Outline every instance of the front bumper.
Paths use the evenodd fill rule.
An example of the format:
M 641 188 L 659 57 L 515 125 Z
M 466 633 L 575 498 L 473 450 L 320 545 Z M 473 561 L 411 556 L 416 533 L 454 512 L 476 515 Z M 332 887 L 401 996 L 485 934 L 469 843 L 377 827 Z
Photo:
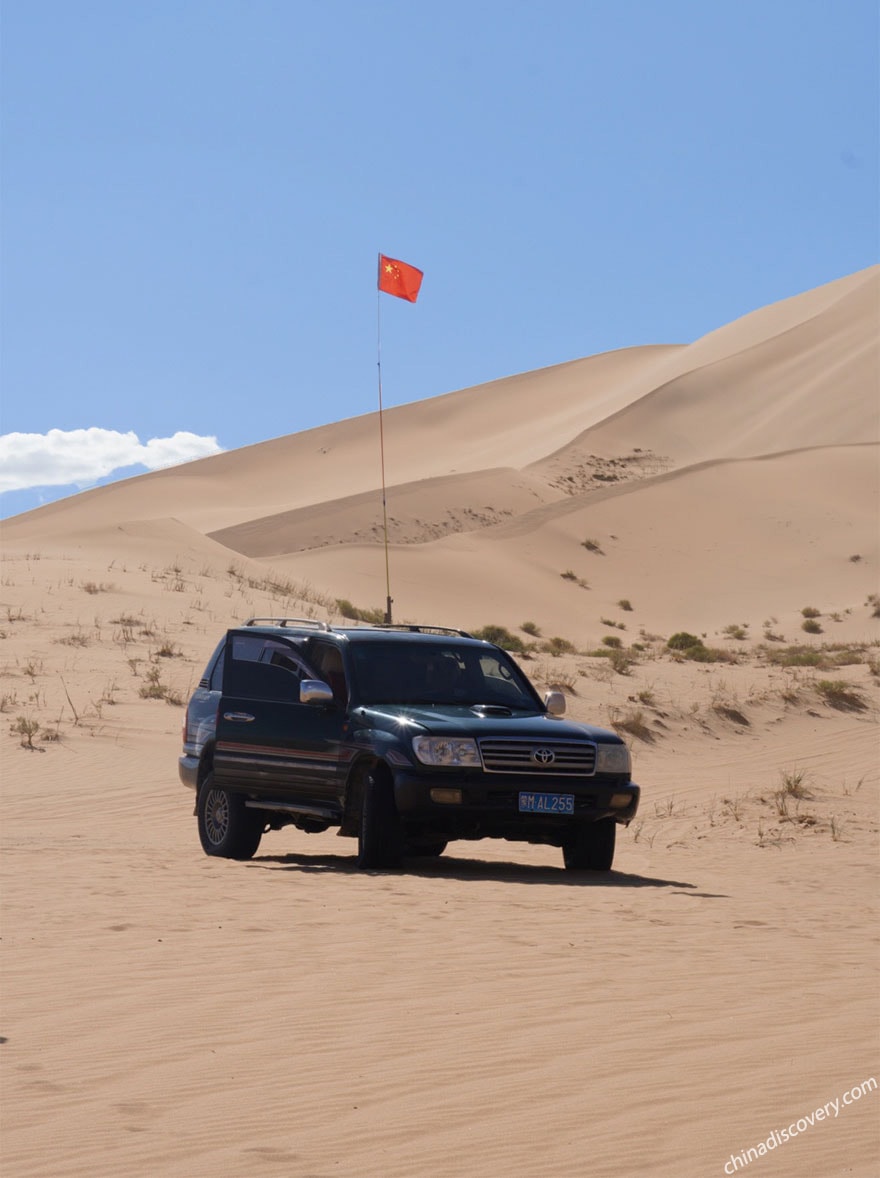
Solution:
M 395 774 L 395 798 L 399 814 L 408 830 L 445 836 L 450 839 L 496 837 L 561 845 L 573 826 L 610 818 L 625 826 L 636 816 L 641 788 L 624 776 L 606 776 L 587 778 L 549 778 L 545 776 L 453 773 L 424 774 L 398 770 Z M 574 814 L 519 812 L 519 794 L 528 792 L 574 795 Z M 461 790 L 461 803 L 432 800 L 431 791 L 438 788 L 445 791 Z M 628 805 L 612 805 L 613 796 L 629 795 Z

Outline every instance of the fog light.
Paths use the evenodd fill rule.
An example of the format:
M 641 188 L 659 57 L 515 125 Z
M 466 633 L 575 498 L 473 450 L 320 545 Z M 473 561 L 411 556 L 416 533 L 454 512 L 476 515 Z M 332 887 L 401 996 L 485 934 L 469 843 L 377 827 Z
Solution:
M 462 800 L 462 789 L 441 787 L 436 787 L 430 789 L 430 797 L 433 802 L 441 804 L 461 804 Z
M 609 805 L 613 808 L 624 808 L 630 805 L 632 801 L 632 795 L 616 793 L 611 796 Z

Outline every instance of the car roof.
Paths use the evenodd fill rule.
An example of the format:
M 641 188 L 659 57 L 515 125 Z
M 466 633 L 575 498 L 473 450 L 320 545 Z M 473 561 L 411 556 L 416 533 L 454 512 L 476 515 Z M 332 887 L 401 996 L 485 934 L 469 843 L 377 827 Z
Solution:
M 457 645 L 486 646 L 492 645 L 463 631 L 441 626 L 405 625 L 376 625 L 345 627 L 338 627 L 309 619 L 267 618 L 251 618 L 238 627 L 232 627 L 232 633 L 258 633 L 280 637 L 320 637 L 338 641 L 364 643 L 381 641 L 414 642 L 447 645 L 451 642 Z

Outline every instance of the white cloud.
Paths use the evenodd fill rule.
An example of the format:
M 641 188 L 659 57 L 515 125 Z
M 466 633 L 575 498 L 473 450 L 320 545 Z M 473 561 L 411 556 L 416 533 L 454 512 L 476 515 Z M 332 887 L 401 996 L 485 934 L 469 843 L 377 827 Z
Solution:
M 180 431 L 167 438 L 152 438 L 143 444 L 132 430 L 126 433 L 93 427 L 86 429 L 66 430 L 52 429 L 45 434 L 13 433 L 0 436 L 0 492 L 47 486 L 88 486 L 122 468 L 137 465 L 153 470 L 222 452 L 216 437 L 206 437 Z

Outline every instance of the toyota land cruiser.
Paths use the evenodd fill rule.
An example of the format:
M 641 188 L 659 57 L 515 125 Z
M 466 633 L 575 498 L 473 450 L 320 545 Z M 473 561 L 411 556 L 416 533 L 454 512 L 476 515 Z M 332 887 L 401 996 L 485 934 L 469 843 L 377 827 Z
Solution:
M 182 782 L 195 791 L 199 838 L 206 854 L 244 860 L 254 855 L 265 832 L 291 825 L 310 833 L 337 827 L 340 835 L 358 838 L 357 864 L 363 868 L 397 868 L 405 856 L 440 856 L 449 841 L 492 837 L 561 847 L 567 869 L 603 871 L 612 868 L 617 824 L 629 824 L 639 805 L 639 787 L 631 781 L 629 749 L 613 732 L 563 719 L 564 695 L 552 690 L 542 699 L 512 657 L 501 648 L 457 630 L 425 626 L 338 627 L 303 619 L 253 618 L 228 632 L 213 654 L 186 710 L 179 770 Z

